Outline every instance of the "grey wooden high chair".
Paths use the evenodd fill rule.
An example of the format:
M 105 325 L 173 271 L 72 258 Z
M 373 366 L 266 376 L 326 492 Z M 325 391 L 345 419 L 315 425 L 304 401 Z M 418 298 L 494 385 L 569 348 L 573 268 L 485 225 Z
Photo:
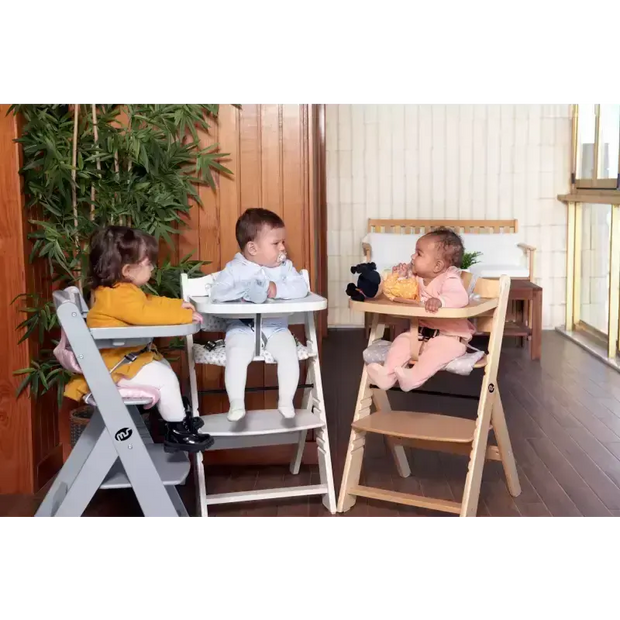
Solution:
M 198 332 L 198 324 L 167 326 L 140 326 L 124 328 L 88 328 L 84 319 L 89 309 L 77 288 L 70 288 L 52 293 L 58 318 L 90 389 L 95 410 L 90 422 L 82 434 L 39 508 L 35 516 L 81 516 L 98 489 L 133 488 L 145 516 L 189 516 L 175 486 L 185 482 L 190 470 L 190 464 L 187 454 L 180 452 L 172 454 L 164 452 L 164 445 L 154 443 L 137 409 L 138 405 L 148 404 L 147 400 L 122 398 L 98 349 L 146 345 L 157 337 L 185 336 Z

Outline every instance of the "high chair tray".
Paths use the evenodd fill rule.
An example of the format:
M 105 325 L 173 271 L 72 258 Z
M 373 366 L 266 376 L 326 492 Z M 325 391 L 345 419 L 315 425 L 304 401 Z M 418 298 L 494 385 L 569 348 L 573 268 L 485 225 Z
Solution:
M 441 308 L 435 313 L 427 312 L 422 304 L 394 302 L 381 295 L 379 297 L 361 302 L 360 301 L 349 300 L 349 306 L 351 310 L 368 313 L 407 317 L 434 318 L 465 318 L 478 316 L 492 310 L 498 306 L 498 298 L 484 299 L 471 301 L 469 305 L 463 308 Z
M 184 336 L 194 334 L 200 331 L 200 323 L 190 323 L 192 324 L 170 325 L 138 326 L 124 327 L 113 327 L 91 328 L 90 331 L 95 340 L 118 340 L 122 341 L 132 339 Z
M 202 296 L 192 296 L 191 300 L 198 312 L 220 316 L 234 316 L 240 318 L 251 318 L 257 315 L 272 315 L 319 311 L 327 308 L 327 299 L 311 292 L 304 298 L 292 300 L 271 300 L 262 304 L 255 304 L 243 301 L 223 302 L 213 302 L 210 297 Z

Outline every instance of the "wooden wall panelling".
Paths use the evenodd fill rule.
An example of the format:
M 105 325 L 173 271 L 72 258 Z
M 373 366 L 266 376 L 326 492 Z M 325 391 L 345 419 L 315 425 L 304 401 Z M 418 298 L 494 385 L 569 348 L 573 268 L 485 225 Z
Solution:
M 0 347 L 9 353 L 0 359 L 0 493 L 17 493 L 22 488 L 33 485 L 31 428 L 31 407 L 26 395 L 15 404 L 14 393 L 21 379 L 12 376 L 14 369 L 28 365 L 29 352 L 27 343 L 17 344 L 20 336 L 15 330 L 22 318 L 15 305 L 11 305 L 12 298 L 25 291 L 25 271 L 23 251 L 23 235 L 20 196 L 17 173 L 19 162 L 16 146 L 13 142 L 17 132 L 15 118 L 5 116 L 7 105 L 0 107 L 0 249 L 5 257 L 0 272 L 0 304 L 3 320 L 0 329 Z
M 5 257 L 0 282 L 3 300 L 0 304 L 3 320 L 1 328 L 4 355 L 0 372 L 0 451 L 5 457 L 0 456 L 0 493 L 29 493 L 38 490 L 56 473 L 62 464 L 63 446 L 60 440 L 61 428 L 68 437 L 69 420 L 59 418 L 55 392 L 51 392 L 32 401 L 26 392 L 16 401 L 15 389 L 24 377 L 11 374 L 16 370 L 30 365 L 30 359 L 38 357 L 41 348 L 53 348 L 51 337 L 41 347 L 35 338 L 17 345 L 23 331 L 17 332 L 16 327 L 25 316 L 17 310 L 23 303 L 10 304 L 19 293 L 38 292 L 44 299 L 51 294 L 52 284 L 46 262 L 38 261 L 33 265 L 28 262 L 31 246 L 26 234 L 33 229 L 27 219 L 38 217 L 36 209 L 26 213 L 22 179 L 19 173 L 22 162 L 21 146 L 13 141 L 21 132 L 21 119 L 11 114 L 7 117 L 8 105 L 1 105 L 0 110 L 0 221 L 1 250 Z
M 17 344 L 21 334 L 15 330 L 23 318 L 16 305 L 11 305 L 12 300 L 19 294 L 25 292 L 27 283 L 26 277 L 24 247 L 25 237 L 22 196 L 18 172 L 20 164 L 18 145 L 13 142 L 17 135 L 18 128 L 16 118 L 12 115 L 7 116 L 8 105 L 0 105 L 0 251 L 4 257 L 0 267 L 0 310 L 2 318 L 0 325 L 0 346 L 4 354 L 0 357 L 0 494 L 21 493 L 30 493 L 34 491 L 35 477 L 34 464 L 36 451 L 41 452 L 39 437 L 33 434 L 33 404 L 25 393 L 19 400 L 15 400 L 15 391 L 22 378 L 12 375 L 15 370 L 29 365 L 30 352 L 28 342 Z

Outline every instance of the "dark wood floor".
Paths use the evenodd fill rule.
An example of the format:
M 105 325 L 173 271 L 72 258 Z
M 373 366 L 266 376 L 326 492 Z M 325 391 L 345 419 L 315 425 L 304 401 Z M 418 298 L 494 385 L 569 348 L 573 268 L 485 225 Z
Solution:
M 612 370 L 555 332 L 545 332 L 543 338 L 543 357 L 541 362 L 530 361 L 527 351 L 507 342 L 502 354 L 499 383 L 523 490 L 521 497 L 513 498 L 507 492 L 500 463 L 486 463 L 478 514 L 482 516 L 620 516 L 620 374 Z M 346 448 L 362 364 L 361 355 L 365 341 L 361 330 L 331 331 L 325 342 L 323 357 L 324 385 L 336 486 L 340 486 Z M 459 501 L 462 493 L 466 469 L 466 458 L 423 451 L 408 451 L 413 473 L 409 479 L 398 478 L 380 437 L 370 435 L 362 477 L 367 484 Z M 208 469 L 208 483 L 212 493 L 318 482 L 318 469 L 304 466 L 298 478 L 290 476 L 286 467 Z M 211 515 L 218 516 L 330 516 L 317 497 L 284 501 L 212 507 Z M 390 397 L 394 407 L 447 413 L 468 417 L 475 416 L 476 402 L 460 399 L 393 392 Z M 131 491 L 101 491 L 94 499 L 86 514 L 96 516 L 140 516 L 140 509 Z M 345 516 L 426 516 L 438 513 L 359 498 L 355 507 Z M 479 376 L 463 377 L 441 373 L 426 385 L 429 390 L 476 394 L 479 389 Z M 42 498 L 38 496 L 0 496 L 0 516 L 27 516 L 33 514 Z M 193 507 L 193 488 L 189 483 L 182 491 L 188 507 Z

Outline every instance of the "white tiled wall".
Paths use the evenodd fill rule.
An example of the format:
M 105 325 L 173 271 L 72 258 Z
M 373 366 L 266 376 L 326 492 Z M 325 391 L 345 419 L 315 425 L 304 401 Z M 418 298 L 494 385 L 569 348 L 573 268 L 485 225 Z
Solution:
M 546 329 L 563 323 L 565 301 L 566 207 L 555 198 L 569 190 L 570 170 L 570 109 L 568 105 L 327 105 L 327 177 L 329 288 L 329 325 L 334 326 L 362 325 L 363 317 L 348 310 L 348 298 L 344 292 L 347 283 L 354 280 L 349 268 L 363 259 L 361 240 L 367 231 L 367 218 L 405 218 L 518 219 L 525 242 L 537 247 L 536 281 L 544 288 L 543 324 Z

